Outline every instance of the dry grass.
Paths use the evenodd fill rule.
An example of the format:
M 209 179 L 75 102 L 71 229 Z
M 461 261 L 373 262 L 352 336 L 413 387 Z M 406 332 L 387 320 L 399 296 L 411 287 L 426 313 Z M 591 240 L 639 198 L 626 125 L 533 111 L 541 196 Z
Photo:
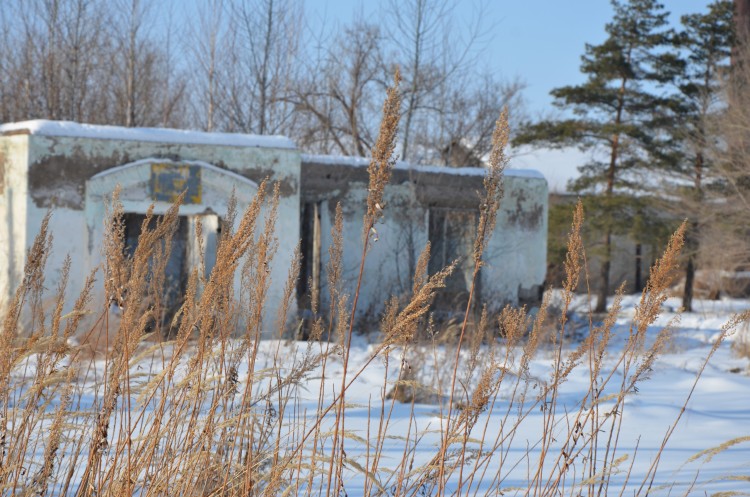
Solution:
M 392 167 L 400 104 L 397 76 L 384 105 L 383 123 L 371 164 L 361 268 L 356 288 L 347 289 L 342 281 L 343 221 L 341 206 L 337 206 L 327 270 L 330 308 L 323 318 L 318 295 L 313 296 L 312 340 L 292 350 L 280 340 L 263 345 L 260 332 L 274 327 L 281 338 L 299 269 L 299 249 L 288 274 L 281 310 L 275 323 L 263 323 L 263 310 L 270 285 L 268 268 L 276 251 L 275 227 L 280 188 L 263 183 L 255 200 L 243 214 L 229 208 L 212 273 L 206 279 L 203 264 L 190 273 L 182 306 L 171 322 L 163 322 L 160 297 L 165 283 L 163 275 L 178 217 L 179 201 L 153 224 L 148 215 L 133 258 L 125 257 L 123 211 L 115 192 L 111 201 L 100 283 L 91 275 L 68 315 L 63 315 L 70 264 L 64 264 L 51 306 L 45 306 L 45 265 L 52 246 L 48 215 L 28 255 L 23 281 L 6 309 L 0 341 L 0 485 L 4 495 L 151 496 L 347 495 L 347 483 L 358 473 L 362 495 L 577 495 L 598 496 L 618 494 L 611 475 L 625 464 L 619 442 L 625 399 L 634 393 L 670 340 L 669 326 L 647 347 L 644 334 L 658 315 L 673 277 L 685 227 L 676 232 L 663 258 L 655 264 L 621 354 L 606 362 L 622 291 L 605 318 L 576 347 L 567 347 L 568 310 L 586 264 L 582 241 L 583 209 L 578 203 L 569 237 L 563 304 L 551 329 L 547 299 L 533 317 L 525 309 L 505 308 L 495 317 L 484 308 L 479 316 L 471 316 L 473 287 L 463 320 L 440 332 L 430 318 L 432 302 L 456 263 L 428 275 L 429 244 L 418 260 L 409 299 L 391 298 L 382 317 L 380 341 L 369 349 L 369 356 L 350 370 L 353 323 L 372 231 L 383 210 L 382 195 Z M 475 282 L 500 204 L 508 134 L 507 113 L 498 119 L 473 252 Z M 350 428 L 352 407 L 346 400 L 357 380 L 378 365 L 384 370 L 380 396 L 369 401 L 364 433 Z M 591 383 L 573 413 L 561 407 L 561 388 L 575 370 L 585 370 Z M 435 402 L 440 421 L 436 447 L 425 442 L 430 434 L 417 430 L 414 403 Z M 532 449 L 516 437 L 522 422 L 540 409 L 544 420 Z M 529 365 L 542 346 L 552 352 L 553 364 L 548 378 L 532 377 Z M 394 442 L 393 416 L 400 402 L 410 406 L 408 431 Z M 75 335 L 85 343 L 96 336 L 106 340 L 97 359 L 69 341 Z M 506 478 L 521 464 L 529 467 L 523 488 L 507 489 Z M 659 462 L 660 451 L 640 486 L 642 495 L 650 490 Z M 150 342 L 148 331 L 156 323 L 171 340 Z M 402 458 L 386 461 L 384 454 L 398 442 Z M 333 367 L 341 377 L 332 391 L 325 389 Z M 302 387 L 318 380 L 320 391 L 304 394 Z M 740 315 L 724 329 L 725 334 L 748 318 Z M 242 292 L 234 295 L 234 277 L 241 277 Z M 116 323 L 108 319 L 114 306 L 122 316 Z M 91 301 L 101 284 L 104 303 Z M 426 461 L 416 455 L 432 450 Z M 709 458 L 720 446 L 699 456 Z M 662 450 L 675 427 L 665 434 Z

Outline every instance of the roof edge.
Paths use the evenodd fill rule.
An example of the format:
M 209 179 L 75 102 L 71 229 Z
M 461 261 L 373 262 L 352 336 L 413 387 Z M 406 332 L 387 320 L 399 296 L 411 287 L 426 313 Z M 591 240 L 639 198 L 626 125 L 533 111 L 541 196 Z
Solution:
M 289 138 L 282 136 L 268 136 L 234 133 L 223 133 L 165 128 L 131 128 L 118 126 L 85 124 L 67 121 L 31 120 L 0 125 L 0 135 L 6 136 L 19 135 L 32 135 L 111 140 L 157 142 L 185 144 L 248 147 L 258 147 L 282 149 L 297 149 L 296 144 Z
M 401 170 L 412 170 L 419 173 L 424 173 L 445 174 L 459 176 L 485 176 L 487 172 L 486 167 L 453 167 L 430 165 L 415 165 L 402 161 L 397 161 L 394 168 Z M 365 157 L 343 156 L 302 154 L 301 157 L 303 163 L 307 162 L 316 164 L 337 166 L 360 167 L 366 167 L 370 164 L 370 159 Z M 532 169 L 513 169 L 511 168 L 504 171 L 504 175 L 508 177 L 517 177 L 546 180 L 545 176 L 539 171 Z

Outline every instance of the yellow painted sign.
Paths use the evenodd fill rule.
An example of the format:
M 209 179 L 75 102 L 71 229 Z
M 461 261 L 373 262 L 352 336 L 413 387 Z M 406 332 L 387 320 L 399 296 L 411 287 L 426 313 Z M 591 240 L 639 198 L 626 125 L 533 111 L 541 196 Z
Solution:
M 151 163 L 151 194 L 154 201 L 174 202 L 183 191 L 187 191 L 184 202 L 186 204 L 196 204 L 201 203 L 202 199 L 201 168 L 196 165 L 172 163 Z

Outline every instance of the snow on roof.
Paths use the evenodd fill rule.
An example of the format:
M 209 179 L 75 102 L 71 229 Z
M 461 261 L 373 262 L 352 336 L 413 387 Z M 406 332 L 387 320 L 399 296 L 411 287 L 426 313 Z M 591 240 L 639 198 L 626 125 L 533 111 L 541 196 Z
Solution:
M 415 165 L 402 161 L 398 161 L 395 165 L 395 169 L 401 169 L 406 170 L 411 169 L 417 172 L 446 174 L 462 176 L 484 176 L 487 171 L 485 167 L 451 167 L 428 165 Z M 328 165 L 339 165 L 359 167 L 367 167 L 370 162 L 370 158 L 344 156 L 318 155 L 302 154 L 302 162 L 307 162 Z M 544 175 L 538 171 L 531 169 L 505 169 L 504 176 L 541 179 L 545 179 Z
M 247 147 L 264 147 L 282 149 L 293 149 L 297 146 L 289 138 L 281 136 L 264 136 L 244 134 L 207 132 L 161 128 L 129 128 L 116 126 L 83 124 L 67 121 L 33 120 L 0 125 L 0 134 L 28 133 L 32 135 L 74 137 L 101 139 L 189 144 Z

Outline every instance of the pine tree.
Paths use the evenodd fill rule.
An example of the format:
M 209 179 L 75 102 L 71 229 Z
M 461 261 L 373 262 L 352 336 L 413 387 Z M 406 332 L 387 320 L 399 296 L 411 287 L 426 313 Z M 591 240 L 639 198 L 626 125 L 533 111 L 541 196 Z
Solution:
M 670 105 L 671 99 L 657 95 L 659 89 L 674 78 L 681 68 L 681 61 L 670 48 L 675 34 L 668 27 L 668 14 L 657 0 L 613 0 L 614 18 L 606 25 L 607 39 L 600 45 L 586 45 L 580 71 L 588 77 L 583 84 L 558 88 L 552 91 L 555 105 L 572 113 L 573 117 L 561 120 L 541 122 L 526 126 L 514 143 L 558 147 L 574 146 L 593 152 L 591 161 L 579 168 L 581 175 L 571 187 L 576 192 L 595 195 L 595 221 L 602 233 L 601 267 L 596 312 L 604 312 L 608 295 L 613 235 L 629 223 L 627 219 L 633 215 L 632 196 L 641 184 L 636 173 L 646 165 L 647 152 L 658 138 L 651 131 L 656 110 Z
M 708 6 L 708 12 L 686 15 L 681 18 L 682 29 L 676 38 L 676 45 L 682 52 L 685 68 L 676 80 L 675 104 L 665 130 L 671 136 L 672 148 L 666 150 L 673 155 L 667 162 L 672 164 L 671 170 L 685 186 L 678 187 L 679 207 L 682 216 L 688 215 L 690 222 L 686 238 L 687 258 L 683 296 L 683 309 L 692 312 L 693 289 L 700 235 L 701 219 L 705 217 L 705 189 L 704 180 L 712 165 L 709 151 L 712 137 L 708 122 L 721 110 L 720 97 L 728 71 L 734 38 L 733 2 L 729 0 L 718 0 Z

